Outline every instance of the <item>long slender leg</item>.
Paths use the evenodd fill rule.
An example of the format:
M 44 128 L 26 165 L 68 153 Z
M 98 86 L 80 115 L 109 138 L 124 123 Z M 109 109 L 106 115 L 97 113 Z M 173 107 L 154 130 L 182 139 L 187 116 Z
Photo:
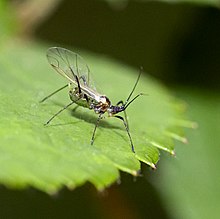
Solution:
M 65 106 L 50 118 L 44 125 L 48 125 L 56 116 L 66 109 L 74 103 L 76 102 L 73 102 L 69 103 L 69 104 Z
M 55 91 L 41 100 L 40 103 L 44 102 L 46 100 L 50 97 L 54 95 L 55 94 L 68 86 L 68 84 L 64 86 Z
M 135 153 L 134 147 L 130 133 L 126 122 L 123 117 L 119 116 L 115 115 L 117 116 L 113 116 L 117 118 L 118 118 L 123 121 L 125 127 L 129 137 L 131 145 L 132 151 Z
M 78 86 L 79 94 L 81 94 L 81 92 L 82 94 L 81 89 L 78 76 L 74 74 L 73 70 L 70 66 L 70 70 L 75 78 L 76 81 Z M 78 70 L 77 69 L 77 71 L 78 71 Z
M 127 127 L 129 130 L 129 126 L 127 116 L 126 110 L 124 110 L 125 121 L 126 121 Z M 124 103 L 121 99 L 116 105 L 118 106 L 120 104 L 124 105 Z
M 91 145 L 93 145 L 94 141 L 95 133 L 99 123 L 102 118 L 102 114 L 100 112 L 98 119 L 97 119 L 95 127 L 93 133 L 91 140 Z
M 119 106 L 117 105 L 122 104 L 123 106 L 123 101 L 121 100 L 115 105 Z

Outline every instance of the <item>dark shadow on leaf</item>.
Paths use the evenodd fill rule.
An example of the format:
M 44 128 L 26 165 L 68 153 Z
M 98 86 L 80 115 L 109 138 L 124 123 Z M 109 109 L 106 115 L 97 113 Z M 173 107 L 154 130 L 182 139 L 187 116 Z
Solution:
M 72 108 L 72 107 L 66 109 L 71 115 L 72 116 L 76 118 L 84 121 L 88 123 L 93 124 L 95 125 L 98 117 L 98 113 L 97 116 L 94 112 L 94 116 L 89 113 L 88 114 L 86 113 L 81 112 L 78 110 L 77 109 L 81 106 L 76 105 L 76 106 Z M 123 130 L 123 127 L 118 126 L 110 124 L 104 118 L 100 121 L 99 126 L 100 127 L 112 129 L 118 129 Z M 54 104 L 61 107 L 61 108 L 65 106 L 59 102 L 52 100 L 54 101 L 50 101 Z M 76 122 L 71 123 L 70 121 L 70 123 L 60 124 L 50 125 L 53 126 L 64 125 L 75 124 Z M 56 113 L 55 111 L 54 113 Z M 107 117 L 106 119 L 108 119 Z M 89 109 L 88 110 L 89 112 Z
M 78 122 L 72 122 L 64 123 L 50 124 L 45 127 L 47 127 L 52 126 L 50 127 L 61 126 L 74 125 L 78 123 L 80 123 L 80 121 L 76 121 Z
M 113 132 L 122 138 L 126 141 L 128 141 L 130 145 L 129 139 L 126 131 L 124 128 L 124 133 L 123 134 L 118 132 L 114 130 L 113 131 Z M 123 130 L 123 126 L 122 128 L 119 129 Z

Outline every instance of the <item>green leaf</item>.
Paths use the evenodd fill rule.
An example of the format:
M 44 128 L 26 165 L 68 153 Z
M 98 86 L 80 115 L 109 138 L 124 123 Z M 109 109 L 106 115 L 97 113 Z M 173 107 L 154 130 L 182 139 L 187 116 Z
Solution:
M 204 219 L 209 218 L 219 218 L 220 213 L 219 204 L 220 188 L 219 184 L 220 176 L 218 169 L 220 165 L 219 153 L 220 139 L 220 96 L 219 92 L 202 89 L 198 89 L 188 87 L 177 90 L 180 96 L 188 102 L 190 106 L 188 113 L 190 117 L 196 119 L 199 125 L 198 129 L 194 132 L 188 133 L 189 143 L 186 147 L 177 147 L 178 160 L 171 159 L 161 160 L 164 164 L 156 174 L 159 180 L 154 179 L 154 182 L 157 182 L 157 188 L 159 192 L 163 196 L 162 198 L 170 218 Z
M 128 137 L 122 122 L 117 119 L 108 117 L 100 122 L 95 138 L 94 145 L 90 146 L 90 142 L 97 116 L 92 110 L 79 107 L 69 108 L 57 117 L 46 128 L 43 124 L 65 105 L 69 103 L 68 90 L 62 91 L 41 104 L 38 102 L 47 95 L 68 82 L 55 72 L 47 62 L 45 55 L 46 47 L 28 43 L 27 47 L 23 43 L 15 42 L 1 48 L 0 65 L 1 78 L 0 83 L 0 95 L 1 101 L 0 116 L 0 182 L 8 187 L 19 188 L 31 186 L 49 193 L 54 193 L 64 185 L 72 189 L 88 181 L 95 185 L 96 189 L 102 189 L 119 179 L 119 169 L 136 176 L 140 168 L 140 160 L 154 168 L 159 159 L 159 149 L 174 154 L 174 139 L 181 140 L 185 139 L 181 126 L 192 126 L 192 123 L 184 119 L 185 104 L 176 102 L 164 87 L 147 75 L 143 73 L 135 93 L 143 92 L 150 95 L 140 97 L 130 105 L 127 111 L 130 129 L 136 152 L 132 152 Z M 87 62 L 91 69 L 98 85 L 110 99 L 114 103 L 120 100 L 125 100 L 130 92 L 138 75 L 138 69 L 133 69 L 102 56 L 80 52 Z

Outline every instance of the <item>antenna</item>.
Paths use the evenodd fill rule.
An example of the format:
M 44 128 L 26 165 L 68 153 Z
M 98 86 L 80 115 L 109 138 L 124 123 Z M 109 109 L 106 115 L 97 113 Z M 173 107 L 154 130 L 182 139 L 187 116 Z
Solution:
M 133 100 L 129 102 L 129 104 L 128 102 L 129 100 L 131 97 L 135 89 L 140 78 L 141 74 L 143 70 L 143 68 L 141 65 L 140 70 L 138 77 L 132 90 L 124 104 L 125 107 L 126 105 L 126 107 L 132 102 L 133 102 L 134 100 L 135 99 L 139 96 L 136 96 Z M 128 103 L 128 104 L 127 106 L 127 103 Z

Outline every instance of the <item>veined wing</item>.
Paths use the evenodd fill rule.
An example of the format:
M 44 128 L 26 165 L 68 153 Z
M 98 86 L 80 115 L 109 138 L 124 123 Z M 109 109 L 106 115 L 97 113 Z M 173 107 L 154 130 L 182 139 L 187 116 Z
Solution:
M 73 52 L 64 48 L 58 47 L 52 47 L 48 49 L 47 53 L 47 57 L 48 61 L 53 68 L 60 74 L 66 78 L 77 86 L 76 76 L 77 76 L 79 81 L 80 85 L 85 86 L 89 86 L 90 82 L 90 71 L 87 65 L 81 56 L 76 53 Z

